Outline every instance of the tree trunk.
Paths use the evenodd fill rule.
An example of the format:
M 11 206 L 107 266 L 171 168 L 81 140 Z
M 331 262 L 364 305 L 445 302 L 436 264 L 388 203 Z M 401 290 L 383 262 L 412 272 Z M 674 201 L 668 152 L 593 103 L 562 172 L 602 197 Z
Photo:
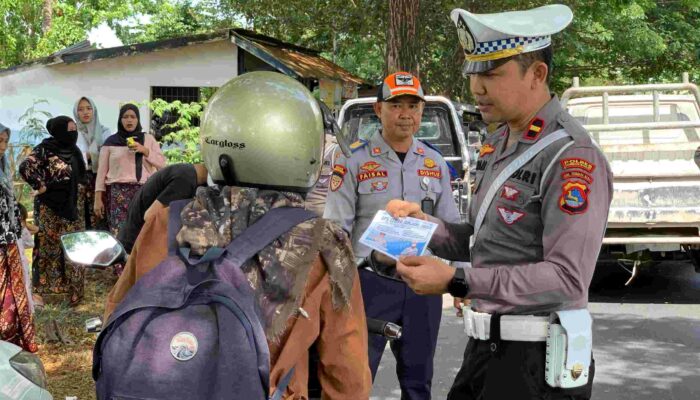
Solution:
M 420 71 L 419 60 L 419 51 L 420 41 L 418 36 L 419 32 L 418 25 L 419 18 L 420 0 L 389 0 L 389 21 L 387 35 L 386 65 L 387 73 L 393 73 L 397 71 L 406 71 L 418 75 Z
M 42 33 L 45 34 L 48 32 L 51 27 L 52 22 L 53 8 L 53 0 L 43 0 L 42 13 L 43 18 L 42 23 Z

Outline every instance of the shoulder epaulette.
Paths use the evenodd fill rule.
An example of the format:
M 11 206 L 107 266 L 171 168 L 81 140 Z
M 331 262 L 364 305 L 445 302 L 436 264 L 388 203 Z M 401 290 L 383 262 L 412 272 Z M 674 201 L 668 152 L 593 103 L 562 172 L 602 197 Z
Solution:
M 368 144 L 368 141 L 366 141 L 361 139 L 351 144 L 349 147 L 352 153 L 354 153 L 360 149 Z
M 442 152 L 435 146 L 429 142 L 422 139 L 418 139 L 418 141 L 422 143 L 428 147 L 429 148 L 435 151 L 440 155 L 442 156 Z

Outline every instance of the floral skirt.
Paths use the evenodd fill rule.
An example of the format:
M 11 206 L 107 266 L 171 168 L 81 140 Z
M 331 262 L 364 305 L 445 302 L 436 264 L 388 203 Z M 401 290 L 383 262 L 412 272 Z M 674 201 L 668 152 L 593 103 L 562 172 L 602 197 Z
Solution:
M 22 262 L 17 244 L 0 245 L 0 339 L 17 345 L 30 352 L 36 352 L 35 331 L 32 313 L 31 313 L 24 279 Z
M 75 264 L 65 259 L 59 238 L 65 234 L 85 230 L 85 213 L 78 213 L 78 220 L 71 221 L 57 215 L 46 205 L 39 203 L 39 231 L 36 236 L 34 254 L 36 258 L 34 265 L 35 269 L 34 292 L 42 296 L 46 303 L 55 303 L 65 301 L 75 304 L 82 300 L 84 287 L 84 267 Z M 84 209 L 85 195 L 85 187 L 80 184 L 77 208 L 80 210 Z
M 117 237 L 119 230 L 125 225 L 128 214 L 129 204 L 142 185 L 138 184 L 122 183 L 114 183 L 106 186 L 106 207 L 109 229 L 114 236 Z

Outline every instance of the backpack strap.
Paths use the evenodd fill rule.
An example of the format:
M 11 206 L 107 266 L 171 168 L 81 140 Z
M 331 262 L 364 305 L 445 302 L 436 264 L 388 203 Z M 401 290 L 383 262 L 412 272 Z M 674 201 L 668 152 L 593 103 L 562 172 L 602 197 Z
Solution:
M 168 256 L 176 255 L 178 246 L 177 244 L 176 237 L 182 227 L 182 224 L 180 216 L 182 211 L 193 199 L 189 199 L 179 200 L 170 202 L 169 206 L 168 233 L 167 241 L 168 245 Z
M 279 237 L 297 225 L 303 222 L 318 217 L 314 212 L 297 207 L 278 207 L 270 210 L 261 218 L 252 225 L 247 228 L 226 247 L 227 253 L 226 257 L 237 265 L 241 265 Z
M 281 379 L 278 386 L 276 388 L 274 393 L 270 396 L 270 400 L 282 400 L 282 396 L 283 396 L 289 384 L 294 373 L 295 367 L 293 366 Z

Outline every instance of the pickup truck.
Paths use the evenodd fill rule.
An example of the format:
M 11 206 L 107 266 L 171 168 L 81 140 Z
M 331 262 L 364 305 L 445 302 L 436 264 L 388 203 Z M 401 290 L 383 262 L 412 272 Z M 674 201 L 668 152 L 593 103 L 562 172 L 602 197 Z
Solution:
M 459 208 L 462 219 L 466 218 L 471 193 L 470 186 L 469 171 L 473 171 L 478 153 L 483 137 L 486 133 L 485 126 L 479 125 L 480 113 L 472 106 L 455 103 L 442 96 L 425 96 L 426 102 L 422 118 L 421 126 L 415 137 L 430 144 L 440 151 L 445 159 L 455 172 L 452 182 L 454 196 Z M 347 133 L 348 141 L 353 142 L 360 139 L 367 139 L 379 128 L 381 124 L 373 109 L 373 105 L 376 101 L 375 96 L 348 100 L 339 112 L 338 123 L 342 130 Z
M 700 170 L 694 160 L 694 154 L 700 146 L 700 92 L 697 86 L 689 82 L 685 73 L 681 83 L 590 87 L 580 87 L 575 77 L 573 87 L 566 90 L 561 97 L 562 105 L 587 128 L 608 159 L 614 175 L 614 192 L 600 261 L 615 261 L 632 274 L 628 283 L 634 278 L 640 266 L 668 259 L 689 259 L 700 273 Z

